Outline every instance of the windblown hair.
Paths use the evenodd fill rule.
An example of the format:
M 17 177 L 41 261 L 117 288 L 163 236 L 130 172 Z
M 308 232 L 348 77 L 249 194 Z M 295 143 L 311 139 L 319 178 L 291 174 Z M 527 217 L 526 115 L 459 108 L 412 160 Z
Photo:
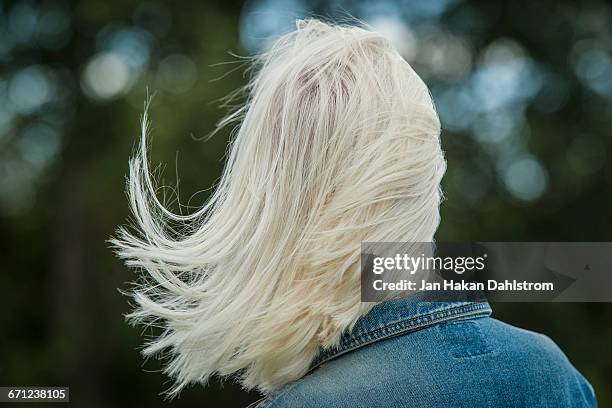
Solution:
M 237 377 L 244 386 L 270 393 L 306 374 L 320 350 L 337 344 L 341 335 L 375 305 L 360 302 L 360 242 L 365 241 L 432 241 L 439 222 L 440 182 L 446 167 L 439 140 L 440 124 L 426 85 L 383 36 L 363 27 L 330 25 L 317 20 L 301 20 L 294 31 L 279 38 L 264 54 L 255 58 L 255 70 L 247 88 L 248 102 L 219 123 L 219 127 L 239 121 L 221 180 L 207 203 L 192 215 L 173 214 L 157 199 L 146 156 L 147 121 L 145 112 L 140 150 L 130 163 L 128 192 L 137 232 L 122 228 L 113 242 L 119 256 L 148 278 L 131 292 L 138 306 L 130 316 L 135 322 L 161 326 L 164 332 L 145 346 L 144 355 L 165 354 L 169 359 L 165 372 L 176 380 L 172 394 L 191 382 L 205 383 L 212 375 Z

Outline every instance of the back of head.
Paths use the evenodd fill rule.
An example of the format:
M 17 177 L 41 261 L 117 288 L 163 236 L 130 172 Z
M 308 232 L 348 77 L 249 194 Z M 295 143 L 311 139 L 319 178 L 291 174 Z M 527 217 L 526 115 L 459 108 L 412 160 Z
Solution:
M 271 392 L 304 375 L 321 347 L 331 347 L 373 304 L 360 302 L 360 242 L 365 241 L 432 241 L 439 221 L 439 185 L 445 166 L 439 139 L 440 125 L 426 86 L 383 36 L 364 28 L 331 25 L 316 20 L 298 21 L 296 30 L 280 38 L 256 62 L 256 71 L 248 86 L 249 101 L 223 123 L 239 118 L 240 122 L 221 181 L 206 206 L 190 216 L 180 216 L 167 211 L 156 198 L 147 163 L 144 146 L 131 163 L 129 191 L 138 234 L 122 230 L 114 243 L 129 265 L 145 269 L 150 281 L 133 291 L 138 307 L 131 316 L 138 322 L 156 321 L 166 330 L 145 349 L 147 355 L 169 350 L 171 358 L 166 371 L 177 380 L 174 392 L 191 382 L 204 382 L 212 375 L 237 375 L 245 386 Z M 176 225 L 185 227 L 178 234 Z

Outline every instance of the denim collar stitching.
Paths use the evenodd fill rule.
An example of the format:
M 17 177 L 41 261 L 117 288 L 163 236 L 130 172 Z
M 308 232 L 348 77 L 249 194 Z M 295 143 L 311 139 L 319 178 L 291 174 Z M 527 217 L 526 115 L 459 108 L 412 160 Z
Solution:
M 460 305 L 449 307 L 426 313 L 414 316 L 379 327 L 375 327 L 357 335 L 351 334 L 343 339 L 337 347 L 328 349 L 322 352 L 315 360 L 311 366 L 309 371 L 313 370 L 322 364 L 339 356 L 354 350 L 384 339 L 402 334 L 419 330 L 436 324 L 444 321 L 462 318 L 477 318 L 477 317 L 491 314 L 491 308 L 487 302 L 467 302 Z

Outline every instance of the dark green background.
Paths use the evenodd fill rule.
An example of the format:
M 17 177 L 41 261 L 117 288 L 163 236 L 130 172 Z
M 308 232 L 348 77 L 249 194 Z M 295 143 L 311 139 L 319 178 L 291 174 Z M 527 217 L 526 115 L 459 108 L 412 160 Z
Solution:
M 176 187 L 176 172 L 180 173 L 180 203 L 201 206 L 221 172 L 230 130 L 223 131 L 207 142 L 201 142 L 224 112 L 218 100 L 247 81 L 231 52 L 247 56 L 261 48 L 264 38 L 290 29 L 292 18 L 315 14 L 339 21 L 351 15 L 371 22 L 390 35 L 431 89 L 445 129 L 442 136 L 448 162 L 439 241 L 611 241 L 612 165 L 608 159 L 612 145 L 612 37 L 610 5 L 597 1 L 334 1 L 252 1 L 245 5 L 237 1 L 184 1 L 178 2 L 87 0 L 76 2 L 41 1 L 0 2 L 0 318 L 0 385 L 70 385 L 73 405 L 91 407 L 162 405 L 159 393 L 170 386 L 157 361 L 143 361 L 137 350 L 148 331 L 125 324 L 122 315 L 128 311 L 127 299 L 119 293 L 134 276 L 113 256 L 106 241 L 128 216 L 124 185 L 128 159 L 139 134 L 139 121 L 147 88 L 156 92 L 150 113 L 153 122 L 152 163 L 166 163 L 161 183 Z M 494 304 L 496 318 L 550 335 L 594 386 L 602 407 L 612 405 L 612 307 L 608 304 L 537 304 Z M 195 386 L 183 392 L 174 406 L 242 406 L 258 397 L 227 381 L 222 388 L 216 380 L 208 387 Z M 177 209 L 172 188 L 166 190 L 171 208 Z

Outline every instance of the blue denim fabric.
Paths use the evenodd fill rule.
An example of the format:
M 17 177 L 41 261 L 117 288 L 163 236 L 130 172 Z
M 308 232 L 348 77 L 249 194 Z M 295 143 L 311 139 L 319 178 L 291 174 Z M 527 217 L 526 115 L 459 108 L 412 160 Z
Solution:
M 426 296 L 416 296 L 411 298 L 389 301 L 379 304 L 358 322 L 352 331 L 344 335 L 338 348 L 323 351 L 314 364 L 310 373 L 258 404 L 260 408 L 356 407 L 555 407 L 597 407 L 593 389 L 552 340 L 546 336 L 511 326 L 490 317 L 491 309 L 487 301 L 428 302 Z

